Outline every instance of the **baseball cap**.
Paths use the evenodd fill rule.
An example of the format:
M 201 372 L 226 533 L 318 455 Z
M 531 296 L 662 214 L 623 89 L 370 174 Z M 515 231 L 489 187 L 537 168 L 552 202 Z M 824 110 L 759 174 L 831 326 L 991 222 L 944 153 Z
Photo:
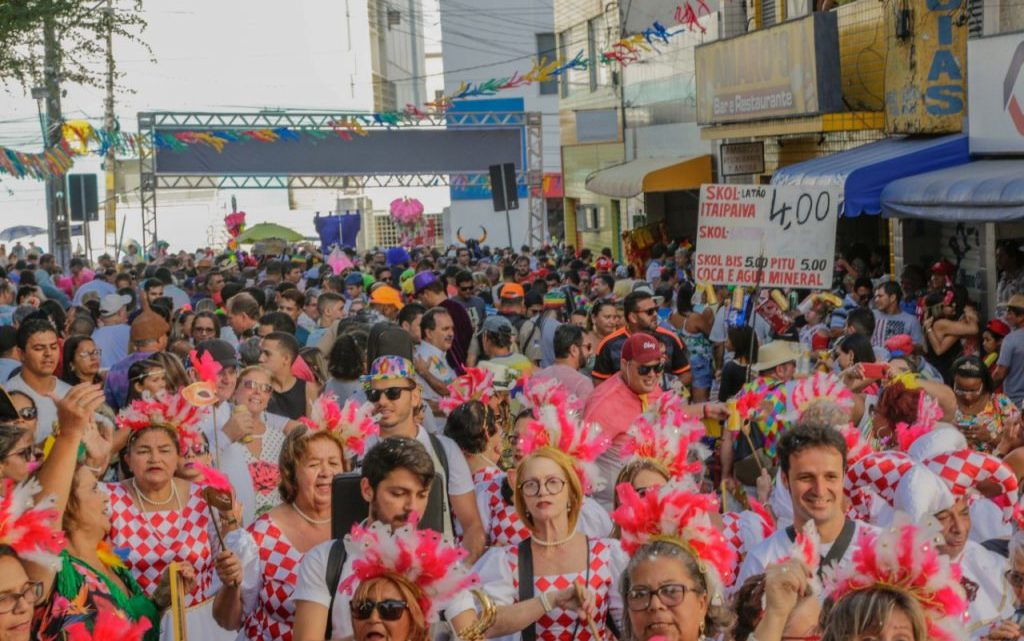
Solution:
M 404 306 L 399 292 L 390 286 L 383 285 L 376 288 L 371 292 L 369 300 L 371 304 L 389 305 L 401 310 Z
M 504 316 L 498 315 L 492 315 L 487 318 L 482 325 L 481 330 L 482 332 L 496 334 L 505 331 L 511 334 L 513 331 L 513 326 L 510 320 Z
M 169 333 L 170 327 L 163 317 L 152 311 L 146 310 L 139 314 L 131 324 L 130 335 L 130 340 L 133 342 L 156 340 Z
M 344 282 L 346 286 L 363 286 L 363 275 L 358 272 L 353 272 L 346 276 Z
M 399 379 L 405 379 L 414 380 L 416 375 L 414 367 L 411 361 L 401 356 L 387 355 L 383 355 L 374 360 L 367 375 L 360 378 L 364 383 L 368 383 L 372 381 L 379 381 Z
M 506 283 L 501 287 L 500 294 L 500 299 L 508 299 L 525 298 L 525 291 L 521 284 L 515 283 Z
M 123 307 L 125 307 L 132 303 L 132 298 L 126 295 L 112 294 L 107 294 L 101 299 L 100 306 L 101 317 L 111 316 L 117 313 Z
M 238 367 L 239 363 L 237 355 L 234 348 L 227 341 L 220 339 L 209 339 L 200 343 L 196 349 L 198 357 L 201 358 L 205 353 L 209 353 L 213 359 L 225 368 Z
M 662 361 L 662 354 L 659 340 L 653 336 L 642 332 L 631 335 L 626 341 L 622 349 L 621 356 L 623 360 L 632 361 L 643 364 Z
M 664 301 L 664 297 L 656 294 L 652 286 L 648 283 L 644 281 L 636 281 L 632 287 L 632 293 L 641 292 L 649 294 L 657 305 L 661 305 Z
M 413 289 L 415 294 L 417 295 L 425 289 L 438 281 L 437 275 L 430 271 L 426 271 L 418 273 L 413 279 Z
M 1002 338 L 1008 335 L 1012 329 L 1003 321 L 999 319 L 991 319 L 986 326 L 986 329 L 994 335 Z M 1 345 L 0 347 L 0 351 L 4 351 Z M 4 328 L 0 328 L 1 331 Z
M 596 270 L 606 272 L 611 271 L 614 265 L 613 261 L 609 258 L 605 256 L 601 256 L 596 260 L 595 264 Z
M 550 291 L 544 295 L 543 304 L 545 309 L 560 309 L 566 305 L 566 298 L 565 293 L 559 290 Z

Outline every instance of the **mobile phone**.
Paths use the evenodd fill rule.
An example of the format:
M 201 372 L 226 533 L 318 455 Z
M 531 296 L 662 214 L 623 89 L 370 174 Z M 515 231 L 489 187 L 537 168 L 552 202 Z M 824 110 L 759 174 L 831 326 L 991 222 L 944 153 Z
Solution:
M 878 380 L 884 378 L 888 369 L 888 365 L 885 363 L 859 363 L 865 379 L 874 379 Z

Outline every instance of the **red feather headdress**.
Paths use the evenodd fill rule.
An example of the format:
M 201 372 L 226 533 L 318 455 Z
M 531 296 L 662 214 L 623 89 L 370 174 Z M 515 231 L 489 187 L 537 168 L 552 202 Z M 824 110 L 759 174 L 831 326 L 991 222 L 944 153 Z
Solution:
M 798 420 L 800 416 L 816 403 L 825 401 L 834 403 L 848 411 L 853 408 L 854 400 L 852 392 L 835 375 L 818 372 L 808 378 L 798 381 L 791 389 L 788 396 L 791 411 L 787 419 L 794 421 Z
M 851 562 L 824 569 L 826 594 L 834 603 L 853 592 L 878 588 L 899 591 L 917 600 L 923 608 L 928 628 L 928 638 L 940 641 L 952 641 L 967 638 L 962 623 L 968 604 L 960 584 L 960 571 L 958 566 L 939 553 L 934 544 L 937 532 L 908 523 L 880 532 L 860 530 Z
M 569 411 L 566 405 L 548 405 L 534 408 L 536 418 L 528 423 L 524 430 L 519 434 L 518 449 L 521 455 L 525 457 L 543 448 L 549 447 L 557 450 L 573 459 L 574 467 L 585 492 L 592 490 L 592 484 L 601 479 L 593 462 L 610 446 L 611 441 L 596 424 L 584 423 L 575 412 Z
M 679 395 L 670 392 L 661 395 L 631 426 L 626 435 L 628 440 L 622 446 L 622 458 L 638 458 L 649 459 L 663 466 L 673 479 L 701 473 L 704 461 L 712 452 L 700 441 L 705 434 L 705 424 L 683 412 L 684 401 Z
M 132 402 L 130 406 L 121 410 L 116 420 L 118 428 L 129 429 L 136 433 L 151 427 L 165 428 L 177 435 L 180 451 L 184 452 L 200 442 L 201 438 L 196 428 L 202 418 L 204 409 L 197 407 L 181 394 L 162 394 L 153 399 L 143 399 Z
M 487 405 L 493 394 L 494 373 L 486 370 L 475 368 L 466 368 L 466 374 L 457 378 L 448 387 L 449 395 L 439 401 L 439 406 L 446 414 L 450 414 L 455 408 L 464 403 L 475 400 Z
M 58 513 L 55 508 L 56 498 L 50 495 L 35 504 L 34 497 L 43 489 L 36 479 L 30 479 L 20 484 L 15 484 L 13 480 L 5 479 L 3 483 L 3 496 L 0 500 L 0 543 L 8 545 L 14 549 L 20 557 L 50 567 L 58 567 L 60 562 L 58 556 L 65 546 L 65 542 Z
M 350 575 L 341 582 L 339 589 L 343 594 L 353 595 L 360 582 L 379 577 L 396 576 L 412 585 L 418 592 L 418 601 L 429 623 L 437 621 L 440 607 L 464 590 L 479 583 L 478 577 L 461 562 L 468 554 L 467 550 L 446 543 L 440 533 L 417 529 L 418 516 L 412 515 L 408 524 L 393 531 L 384 523 L 374 522 L 367 527 L 357 524 L 345 538 L 345 548 L 352 562 Z
M 565 407 L 566 411 L 582 412 L 582 405 L 574 396 L 569 393 L 565 386 L 553 378 L 545 379 L 527 378 L 524 384 L 521 400 L 523 406 L 532 409 L 535 416 L 539 416 L 540 409 L 547 406 Z
M 723 587 L 732 583 L 733 566 L 736 554 L 726 541 L 724 535 L 712 525 L 709 514 L 718 510 L 718 500 L 713 494 L 702 494 L 676 483 L 670 483 L 640 496 L 629 483 L 621 483 L 616 489 L 621 506 L 612 513 L 612 519 L 619 525 L 621 533 L 620 541 L 623 549 L 631 556 L 642 546 L 655 540 L 665 540 L 680 546 L 694 557 L 705 579 L 713 604 L 722 604 Z
M 313 405 L 310 416 L 298 419 L 313 433 L 325 431 L 336 438 L 346 452 L 360 456 L 364 455 L 366 450 L 366 442 L 369 437 L 379 435 L 380 429 L 373 417 L 373 405 L 369 403 L 359 403 L 353 400 L 347 401 L 343 407 L 339 408 L 336 396 L 330 392 L 320 395 Z
M 120 611 L 105 599 L 97 599 L 97 608 L 91 631 L 84 621 L 77 621 L 68 625 L 65 631 L 67 641 L 141 641 L 152 625 L 148 618 L 143 617 L 136 621 L 130 620 Z

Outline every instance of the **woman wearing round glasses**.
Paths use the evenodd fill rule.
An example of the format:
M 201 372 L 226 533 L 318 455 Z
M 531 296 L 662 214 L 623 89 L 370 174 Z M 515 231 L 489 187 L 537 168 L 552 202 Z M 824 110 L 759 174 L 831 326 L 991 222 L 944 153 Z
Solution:
M 554 446 L 567 440 L 559 436 L 565 430 L 586 430 L 565 411 L 548 406 L 543 411 L 545 420 L 531 422 L 525 434 L 520 434 L 519 445 L 525 456 L 516 469 L 515 505 L 517 514 L 530 530 L 530 537 L 516 546 L 492 548 L 480 559 L 475 567 L 484 589 L 499 606 L 496 624 L 487 632 L 488 636 L 517 635 L 532 625 L 537 639 L 544 641 L 569 638 L 579 641 L 596 641 L 609 637 L 621 617 L 621 599 L 617 589 L 619 577 L 628 560 L 615 540 L 589 537 L 579 531 L 577 525 L 584 496 L 582 483 L 576 467 L 591 458 L 586 452 L 600 452 L 587 434 L 568 440 L 588 446 L 566 453 Z M 530 577 L 530 584 L 519 585 L 523 576 Z M 551 436 L 537 436 L 544 431 Z
M 68 338 L 64 345 L 64 359 L 61 380 L 70 385 L 76 385 L 82 382 L 97 383 L 101 385 L 104 381 L 104 377 L 100 372 L 100 360 L 102 352 L 91 337 L 75 335 Z

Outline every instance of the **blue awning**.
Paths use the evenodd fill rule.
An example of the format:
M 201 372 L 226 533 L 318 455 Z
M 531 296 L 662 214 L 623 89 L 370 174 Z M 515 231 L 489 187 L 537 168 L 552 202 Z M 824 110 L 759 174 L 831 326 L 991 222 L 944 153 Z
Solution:
M 948 222 L 1001 222 L 1024 219 L 1024 159 L 1005 159 L 1001 160 L 977 160 L 961 166 L 921 174 L 892 182 L 882 191 L 881 202 L 884 215 L 888 217 L 906 217 Z
M 865 214 L 877 215 L 881 212 L 880 195 L 885 186 L 895 180 L 920 173 L 967 163 L 969 159 L 967 135 L 956 134 L 942 137 L 893 137 L 870 143 L 845 151 L 781 168 L 774 173 L 771 183 L 777 185 L 812 186 L 838 186 L 842 191 L 844 202 L 844 216 L 852 218 Z

